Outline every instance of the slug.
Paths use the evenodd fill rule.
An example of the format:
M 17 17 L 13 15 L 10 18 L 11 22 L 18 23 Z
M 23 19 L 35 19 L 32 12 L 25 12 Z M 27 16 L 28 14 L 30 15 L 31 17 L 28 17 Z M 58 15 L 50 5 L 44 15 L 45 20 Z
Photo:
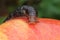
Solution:
M 24 5 L 22 6 L 17 8 L 15 11 L 8 15 L 8 16 L 5 21 L 6 21 L 14 17 L 18 17 L 25 16 L 29 19 L 29 22 L 35 22 L 36 21 L 37 13 L 36 9 L 33 7 L 28 5 Z

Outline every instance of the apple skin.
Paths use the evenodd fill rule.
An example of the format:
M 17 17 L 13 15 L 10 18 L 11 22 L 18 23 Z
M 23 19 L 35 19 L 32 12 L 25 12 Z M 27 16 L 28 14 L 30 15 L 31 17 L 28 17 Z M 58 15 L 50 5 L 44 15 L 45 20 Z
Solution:
M 4 23 L 0 25 L 0 33 L 1 33 L 0 35 L 1 38 L 2 37 L 2 35 L 1 35 L 2 34 L 4 35 L 6 36 L 3 36 L 4 39 L 7 40 L 60 40 L 60 20 L 51 19 L 45 18 L 39 18 L 37 23 L 29 23 L 28 24 L 27 19 L 16 18 L 14 19 L 9 20 Z M 0 38 L 1 39 L 1 40 L 3 39 Z M 5 39 L 5 37 L 6 37 L 6 38 Z

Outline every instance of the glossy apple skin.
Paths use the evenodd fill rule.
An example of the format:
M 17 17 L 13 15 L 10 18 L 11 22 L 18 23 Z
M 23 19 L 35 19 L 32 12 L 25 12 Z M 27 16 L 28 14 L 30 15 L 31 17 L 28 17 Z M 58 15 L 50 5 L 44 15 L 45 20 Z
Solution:
M 38 18 L 38 22 L 37 23 L 29 23 L 29 22 L 27 22 L 27 19 L 24 19 L 24 18 L 15 18 L 15 19 L 11 19 L 11 20 L 6 21 L 6 22 L 0 25 L 0 31 L 3 35 L 6 35 L 2 37 L 5 38 L 5 40 L 60 40 L 60 20 L 55 20 L 55 19 L 48 19 L 48 18 Z M 1 37 L 2 35 L 0 37 Z M 6 37 L 6 38 L 5 37 Z

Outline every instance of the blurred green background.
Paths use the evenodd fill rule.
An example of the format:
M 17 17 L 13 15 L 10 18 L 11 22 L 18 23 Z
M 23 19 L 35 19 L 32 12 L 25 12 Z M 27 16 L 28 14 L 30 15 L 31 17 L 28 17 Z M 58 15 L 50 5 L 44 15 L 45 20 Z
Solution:
M 38 13 L 38 17 L 45 18 L 51 18 L 60 20 L 60 0 L 0 0 L 0 24 L 3 23 L 4 20 L 6 19 L 7 15 L 18 7 L 26 3 L 28 3 L 28 4 L 33 6 L 37 9 Z

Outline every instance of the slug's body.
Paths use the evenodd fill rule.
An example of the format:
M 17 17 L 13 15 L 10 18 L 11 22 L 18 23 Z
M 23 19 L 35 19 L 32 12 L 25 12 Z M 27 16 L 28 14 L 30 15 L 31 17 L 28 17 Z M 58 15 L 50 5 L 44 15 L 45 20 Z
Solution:
M 34 7 L 28 5 L 24 5 L 22 6 L 17 8 L 14 12 L 9 15 L 5 21 L 10 19 L 14 17 L 18 17 L 25 16 L 29 19 L 29 22 L 35 22 L 36 21 L 37 13 L 37 12 Z

